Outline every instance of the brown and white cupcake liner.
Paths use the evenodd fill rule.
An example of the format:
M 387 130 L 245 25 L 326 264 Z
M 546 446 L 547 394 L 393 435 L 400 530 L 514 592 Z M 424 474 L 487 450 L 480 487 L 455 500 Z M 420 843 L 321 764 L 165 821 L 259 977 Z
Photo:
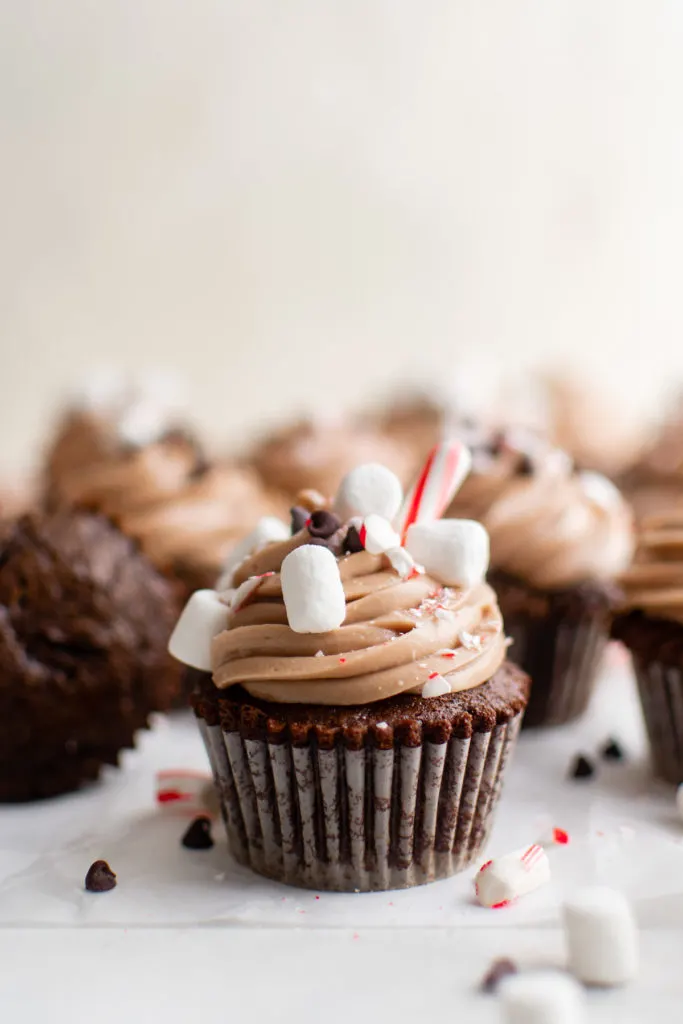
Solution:
M 651 750 L 652 765 L 656 774 L 667 781 L 678 785 L 683 783 L 683 668 L 656 661 L 644 664 L 634 657 L 634 668 Z
M 440 742 L 425 738 L 419 722 L 405 722 L 395 729 L 380 722 L 371 729 L 341 730 L 330 742 L 330 730 L 288 728 L 269 718 L 265 735 L 256 737 L 248 724 L 243 729 L 234 715 L 222 716 L 215 704 L 198 700 L 196 711 L 219 792 L 230 849 L 237 861 L 266 876 L 295 886 L 336 891 L 367 891 L 409 887 L 449 876 L 476 862 L 487 840 L 508 757 L 521 725 L 521 711 L 487 731 L 475 731 L 469 736 L 450 734 Z

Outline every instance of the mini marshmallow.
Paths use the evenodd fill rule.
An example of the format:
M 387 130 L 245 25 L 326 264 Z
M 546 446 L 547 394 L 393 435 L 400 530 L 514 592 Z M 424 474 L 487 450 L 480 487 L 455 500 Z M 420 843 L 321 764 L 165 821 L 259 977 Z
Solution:
M 490 549 L 488 533 L 482 524 L 474 520 L 456 519 L 448 519 L 425 523 L 415 523 L 408 529 L 405 546 L 417 561 L 423 565 L 427 573 L 447 586 L 471 587 L 483 581 L 489 564 Z
M 360 540 L 364 547 L 370 554 L 378 555 L 400 546 L 400 538 L 387 519 L 374 513 L 365 518 L 359 532 Z
M 502 1017 L 505 1024 L 581 1024 L 585 1019 L 585 994 L 581 986 L 571 977 L 558 971 L 528 971 L 512 975 L 502 981 L 499 987 Z
M 583 983 L 601 986 L 619 986 L 636 977 L 638 962 L 638 938 L 637 929 L 631 907 L 622 893 L 607 887 L 595 886 L 581 889 L 565 902 L 564 911 L 565 932 L 568 951 L 569 968 Z
M 231 588 L 236 569 L 248 556 L 259 551 L 269 543 L 286 539 L 291 535 L 290 527 L 284 522 L 275 516 L 267 516 L 260 519 L 253 531 L 233 548 L 223 562 L 222 572 L 216 584 L 216 590 L 221 591 Z
M 475 878 L 475 890 L 478 901 L 483 906 L 494 908 L 507 906 L 518 898 L 533 891 L 550 880 L 550 866 L 545 850 L 538 843 L 486 862 L 479 870 Z
M 151 399 L 141 398 L 127 406 L 119 416 L 116 427 L 118 437 L 124 442 L 133 446 L 138 447 L 153 443 L 163 436 L 169 425 L 169 415 L 168 410 Z
M 214 590 L 199 590 L 192 594 L 184 608 L 172 633 L 168 645 L 168 651 L 174 658 L 182 663 L 203 671 L 211 671 L 211 643 L 214 637 L 227 627 L 229 611 Z
M 354 516 L 366 517 L 374 513 L 390 521 L 394 519 L 402 500 L 402 487 L 396 475 L 386 467 L 376 463 L 368 463 L 354 468 L 343 479 L 338 489 L 334 504 L 334 510 L 343 522 Z
M 403 547 L 399 546 L 386 551 L 385 554 L 393 568 L 401 578 L 405 579 L 410 577 L 414 574 L 424 573 L 424 568 L 416 563 L 411 554 Z
M 437 673 L 432 673 L 428 679 L 422 687 L 421 696 L 425 698 L 440 696 L 451 692 L 451 685 L 443 676 Z
M 599 473 L 591 471 L 582 471 L 577 475 L 583 491 L 592 503 L 607 511 L 620 507 L 624 503 L 621 494 L 617 487 L 606 477 Z
M 290 628 L 296 633 L 323 633 L 337 628 L 343 623 L 346 613 L 345 595 L 336 558 L 328 548 L 318 545 L 302 545 L 289 553 L 281 564 L 281 579 L 283 598 Z

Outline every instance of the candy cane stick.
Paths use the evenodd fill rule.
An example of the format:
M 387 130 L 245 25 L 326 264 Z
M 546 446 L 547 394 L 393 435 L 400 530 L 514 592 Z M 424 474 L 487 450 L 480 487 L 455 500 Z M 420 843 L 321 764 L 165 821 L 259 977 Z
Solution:
M 406 496 L 395 521 L 396 528 L 404 541 L 408 528 L 415 522 L 431 521 L 439 519 L 448 506 L 467 475 L 471 467 L 471 455 L 469 449 L 458 440 L 450 440 L 438 444 L 431 452 L 416 482 Z

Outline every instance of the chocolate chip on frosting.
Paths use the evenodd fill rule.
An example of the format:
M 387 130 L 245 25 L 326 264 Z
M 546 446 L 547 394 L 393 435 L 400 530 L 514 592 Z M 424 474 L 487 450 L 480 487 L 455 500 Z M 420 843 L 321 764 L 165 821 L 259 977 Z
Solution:
M 362 552 L 364 548 L 360 538 L 360 535 L 356 527 L 352 525 L 349 528 L 344 539 L 343 546 L 343 550 L 345 554 L 353 554 Z
M 341 520 L 333 513 L 323 509 L 312 512 L 307 528 L 312 537 L 328 539 L 341 527 Z

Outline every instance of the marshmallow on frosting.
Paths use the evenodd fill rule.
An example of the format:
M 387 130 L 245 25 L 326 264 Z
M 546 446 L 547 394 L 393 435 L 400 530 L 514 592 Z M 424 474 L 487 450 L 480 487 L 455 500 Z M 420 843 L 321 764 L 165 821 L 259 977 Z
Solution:
M 282 563 L 281 570 L 282 593 L 290 628 L 297 633 L 323 633 L 337 628 L 343 623 L 346 612 L 345 596 L 337 560 L 328 548 L 316 545 L 302 545 L 289 553 Z

